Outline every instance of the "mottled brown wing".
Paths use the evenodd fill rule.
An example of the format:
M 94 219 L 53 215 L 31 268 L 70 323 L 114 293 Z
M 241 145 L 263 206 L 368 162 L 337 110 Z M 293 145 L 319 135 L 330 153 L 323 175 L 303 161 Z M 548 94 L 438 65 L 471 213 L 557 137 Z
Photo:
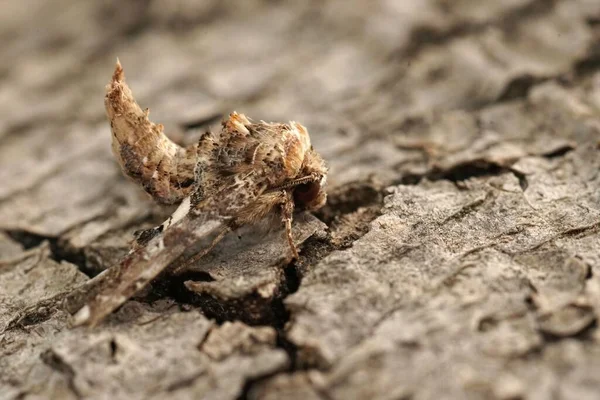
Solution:
M 266 192 L 275 190 L 297 177 L 301 169 L 305 153 L 311 146 L 305 127 L 297 123 L 281 124 L 260 122 L 252 123 L 243 115 L 232 113 L 223 124 L 222 130 L 217 134 L 208 134 L 201 139 L 199 147 L 202 156 L 213 161 L 199 175 L 198 190 L 202 191 L 203 207 L 215 211 L 222 216 L 231 216 L 241 209 L 250 205 Z
M 195 170 L 198 159 L 196 145 L 183 148 L 170 140 L 164 133 L 162 124 L 155 124 L 148 119 L 148 110 L 142 110 L 133 97 L 130 89 L 126 83 L 121 65 L 118 61 L 111 82 L 106 86 L 105 105 L 107 116 L 110 122 L 112 133 L 112 150 L 124 173 L 143 187 L 159 204 L 171 204 L 179 202 L 193 191 L 195 180 Z

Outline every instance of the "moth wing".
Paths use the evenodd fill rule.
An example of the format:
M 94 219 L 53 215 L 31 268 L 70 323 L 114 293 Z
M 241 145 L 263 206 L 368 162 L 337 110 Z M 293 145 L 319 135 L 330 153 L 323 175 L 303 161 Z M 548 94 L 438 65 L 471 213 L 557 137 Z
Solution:
M 169 139 L 165 134 L 161 124 L 155 124 L 148 119 L 148 110 L 142 110 L 135 100 L 131 91 L 125 80 L 123 69 L 118 61 L 111 81 L 106 87 L 105 103 L 106 113 L 111 125 L 112 135 L 112 150 L 124 173 L 144 188 L 147 193 L 151 195 L 154 200 L 162 204 L 173 204 L 179 202 L 193 191 L 195 180 L 195 170 L 198 159 L 197 152 L 197 144 L 183 148 Z
M 307 131 L 302 125 L 292 122 L 285 124 L 260 122 L 252 123 L 244 115 L 232 113 L 224 123 L 218 139 L 220 146 L 214 150 L 213 162 L 203 176 L 198 186 L 205 188 L 212 188 L 212 194 L 208 197 L 204 206 L 226 216 L 233 215 L 240 210 L 253 204 L 261 197 L 265 199 L 265 193 L 276 191 L 299 174 L 306 153 L 311 146 Z

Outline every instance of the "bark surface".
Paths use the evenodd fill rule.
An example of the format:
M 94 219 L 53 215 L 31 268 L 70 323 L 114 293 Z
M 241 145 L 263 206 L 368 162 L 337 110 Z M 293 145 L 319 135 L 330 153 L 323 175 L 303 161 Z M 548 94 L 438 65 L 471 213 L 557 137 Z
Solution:
M 600 7 L 598 0 L 325 1 L 139 0 L 8 2 L 0 16 L 0 399 L 82 399 L 86 398 L 327 399 L 597 399 L 600 394 Z M 265 232 L 247 228 L 229 235 L 188 274 L 162 277 L 95 328 L 71 327 L 71 314 L 88 296 L 86 283 L 126 255 L 134 231 L 158 224 L 174 209 L 160 207 L 122 175 L 110 151 L 110 130 L 101 102 L 117 56 L 128 72 L 128 81 L 142 108 L 148 107 L 175 142 L 189 144 L 234 109 L 260 121 L 301 121 L 330 167 L 328 205 L 314 215 L 297 215 L 294 230 L 301 249 L 300 260 L 292 262 L 281 231 Z M 173 245 L 173 255 L 186 249 Z

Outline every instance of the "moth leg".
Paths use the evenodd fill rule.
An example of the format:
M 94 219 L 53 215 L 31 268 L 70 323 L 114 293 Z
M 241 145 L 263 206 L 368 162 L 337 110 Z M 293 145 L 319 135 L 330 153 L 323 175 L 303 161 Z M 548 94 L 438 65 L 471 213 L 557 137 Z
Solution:
M 287 240 L 293 256 L 296 260 L 299 259 L 298 249 L 294 242 L 293 238 L 292 227 L 292 222 L 293 216 L 294 204 L 289 196 L 285 196 L 285 201 L 281 204 L 282 220 L 285 226 L 285 233 Z
M 292 228 L 292 219 L 294 208 L 294 203 L 291 191 L 287 190 L 279 190 L 275 191 L 270 191 L 259 196 L 255 201 L 239 210 L 229 224 L 232 231 L 239 227 L 259 221 L 277 209 L 280 211 L 281 219 L 285 226 L 285 235 L 294 258 L 298 259 L 298 250 L 293 241 Z
M 166 220 L 159 226 L 144 230 L 139 230 L 134 233 L 135 241 L 138 246 L 143 246 L 147 244 L 150 240 L 158 235 L 167 229 L 172 225 L 178 222 L 188 215 L 192 206 L 191 205 L 191 196 L 187 196 L 181 203 L 174 213 Z

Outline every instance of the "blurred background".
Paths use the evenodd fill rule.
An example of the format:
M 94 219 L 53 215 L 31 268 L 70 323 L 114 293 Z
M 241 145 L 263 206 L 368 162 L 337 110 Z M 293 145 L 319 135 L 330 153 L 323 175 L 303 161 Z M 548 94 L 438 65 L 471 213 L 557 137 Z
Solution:
M 43 394 L 58 379 L 55 399 L 77 386 L 95 391 L 112 385 L 159 396 L 192 383 L 222 390 L 214 398 L 244 398 L 254 379 L 285 371 L 272 381 L 316 387 L 313 398 L 348 398 L 380 389 L 379 398 L 420 398 L 463 397 L 467 391 L 479 398 L 551 398 L 557 376 L 565 376 L 574 399 L 587 384 L 591 398 L 598 398 L 598 275 L 591 272 L 598 264 L 598 151 L 600 132 L 600 0 L 130 0 L 5 0 L 0 3 L 0 269 L 0 383 L 13 388 L 14 398 L 24 398 L 23 386 Z M 110 327 L 133 339 L 99 341 L 85 332 L 68 330 L 67 316 L 55 311 L 49 300 L 117 262 L 128 251 L 133 231 L 160 223 L 170 210 L 157 207 L 143 191 L 123 177 L 110 151 L 110 128 L 104 113 L 104 88 L 110 79 L 118 56 L 137 102 L 179 143 L 192 143 L 207 129 L 218 129 L 221 118 L 234 110 L 256 120 L 300 122 L 308 128 L 313 144 L 329 164 L 329 204 L 315 216 L 327 224 L 327 232 L 306 242 L 302 265 L 270 265 L 272 280 L 257 289 L 246 277 L 268 271 L 263 265 L 248 265 L 250 273 L 230 271 L 229 282 L 244 283 L 249 296 L 198 304 L 222 322 L 256 312 L 243 301 L 260 299 L 278 318 L 267 330 L 264 347 L 277 356 L 269 368 L 260 369 L 244 354 L 216 362 L 197 351 L 202 332 L 216 332 L 218 344 L 256 336 L 239 327 L 216 326 L 201 313 L 183 313 L 179 325 L 157 304 L 129 302 Z M 147 354 L 139 342 L 135 307 L 151 312 L 158 352 Z M 193 376 L 184 366 L 145 373 L 167 354 L 175 365 L 198 367 Z M 213 288 L 226 278 L 206 273 L 194 277 Z M 311 379 L 319 371 L 322 384 L 327 376 L 330 392 L 322 394 Z M 105 355 L 102 362 L 89 361 L 87 347 Z M 158 283 L 182 294 L 183 282 Z M 173 305 L 189 311 L 187 293 Z M 297 370 L 298 359 L 321 370 Z M 148 386 L 138 384 L 138 375 L 153 380 Z M 21 311 L 31 305 L 33 318 Z M 232 331 L 218 338 L 223 327 Z

